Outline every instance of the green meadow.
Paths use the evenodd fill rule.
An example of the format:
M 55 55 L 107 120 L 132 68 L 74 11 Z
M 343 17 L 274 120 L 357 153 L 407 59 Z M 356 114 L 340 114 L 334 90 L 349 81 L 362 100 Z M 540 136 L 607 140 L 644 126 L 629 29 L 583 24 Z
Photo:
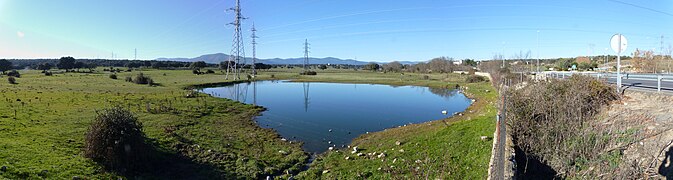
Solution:
M 19 179 L 72 179 L 76 178 L 105 179 L 119 177 L 153 179 L 255 179 L 271 175 L 286 178 L 298 173 L 294 178 L 305 179 L 402 179 L 427 177 L 447 179 L 461 178 L 482 179 L 486 177 L 492 139 L 481 140 L 480 136 L 492 136 L 494 130 L 496 92 L 489 82 L 464 83 L 465 75 L 455 74 L 407 74 L 332 69 L 318 70 L 317 76 L 300 76 L 297 69 L 273 69 L 260 72 L 256 80 L 280 79 L 298 81 L 385 84 L 392 85 L 410 85 L 449 88 L 461 87 L 468 96 L 476 100 L 461 116 L 455 116 L 442 121 L 434 121 L 369 133 L 354 140 L 351 146 L 358 146 L 363 156 L 351 153 L 352 149 L 339 149 L 318 155 L 306 171 L 309 155 L 301 150 L 301 143 L 281 141 L 281 137 L 273 130 L 260 128 L 253 120 L 265 108 L 201 94 L 189 98 L 190 88 L 208 85 L 222 85 L 234 83 L 217 70 L 215 74 L 194 75 L 190 70 L 160 70 L 146 69 L 117 73 L 117 79 L 110 79 L 110 73 L 99 68 L 95 73 L 56 73 L 52 76 L 46 76 L 37 71 L 23 69 L 21 78 L 16 79 L 17 84 L 9 84 L 3 75 L 0 84 L 0 159 L 0 178 Z M 133 112 L 142 124 L 148 143 L 152 148 L 146 155 L 154 157 L 153 167 L 128 171 L 132 173 L 109 171 L 83 156 L 84 139 L 88 128 L 98 111 L 113 106 L 121 106 Z M 150 76 L 157 85 L 152 86 L 136 84 L 123 80 L 140 73 Z M 377 157 L 383 152 L 385 157 Z

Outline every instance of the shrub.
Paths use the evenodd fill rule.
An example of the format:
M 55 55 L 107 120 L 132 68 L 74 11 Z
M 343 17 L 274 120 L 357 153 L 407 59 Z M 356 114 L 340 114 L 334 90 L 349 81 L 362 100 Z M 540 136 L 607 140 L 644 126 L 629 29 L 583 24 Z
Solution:
M 313 71 L 303 71 L 305 72 L 301 72 L 300 75 L 317 75 L 317 72 Z
M 125 80 L 127 82 L 132 82 L 133 81 L 132 77 L 126 77 Z
M 486 77 L 485 79 L 483 76 L 473 75 L 469 75 L 466 79 L 465 81 L 468 83 L 473 83 L 486 81 Z
M 132 169 L 138 167 L 139 163 L 143 161 L 143 154 L 147 148 L 144 142 L 145 136 L 142 131 L 142 125 L 131 112 L 118 106 L 97 112 L 97 115 L 93 122 L 90 126 L 86 134 L 85 146 L 84 153 L 85 157 L 89 158 L 101 164 L 110 169 L 119 170 Z
M 8 82 L 11 84 L 16 84 L 16 79 L 14 77 L 10 76 L 8 78 Z
M 202 73 L 197 69 L 193 69 L 192 72 L 193 74 L 197 74 L 198 75 Z
M 46 76 L 51 76 L 54 74 L 52 72 L 48 71 L 47 71 L 43 74 Z
M 506 117 L 515 144 L 524 152 L 527 159 L 535 159 L 546 164 L 558 173 L 573 176 L 581 169 L 577 167 L 587 161 L 595 161 L 602 152 L 611 147 L 615 147 L 618 143 L 610 141 L 620 139 L 612 134 L 613 129 L 602 125 L 592 125 L 593 121 L 602 124 L 596 116 L 601 108 L 620 98 L 616 91 L 608 85 L 589 77 L 576 75 L 567 80 L 556 80 L 534 83 L 517 90 L 507 90 L 505 99 Z
M 109 78 L 113 79 L 117 79 L 117 75 L 115 74 L 111 74 L 110 73 Z
M 207 70 L 206 72 L 207 74 L 211 74 L 216 73 L 212 70 Z
M 149 76 L 145 76 L 143 73 L 139 73 L 133 80 L 134 83 L 139 84 L 149 84 L 153 83 L 153 81 Z
M 7 75 L 10 76 L 18 78 L 20 78 L 20 76 L 21 76 L 19 72 L 15 70 L 13 70 L 9 72 L 8 71 Z

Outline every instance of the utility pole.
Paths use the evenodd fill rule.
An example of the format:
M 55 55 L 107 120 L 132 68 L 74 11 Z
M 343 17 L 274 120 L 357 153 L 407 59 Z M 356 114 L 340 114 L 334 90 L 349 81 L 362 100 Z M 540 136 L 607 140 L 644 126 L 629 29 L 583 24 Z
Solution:
M 502 68 L 505 68 L 506 67 L 505 62 L 504 51 L 505 47 L 505 43 L 503 40 L 502 52 L 501 56 L 502 60 Z
M 537 39 L 536 37 L 537 45 L 537 73 L 535 74 L 539 74 L 540 72 L 540 60 L 539 56 L 540 52 L 539 43 L 539 35 L 540 31 L 538 29 L 537 32 Z
M 304 72 L 308 71 L 309 59 L 309 44 L 306 38 L 304 45 L 304 62 L 303 69 L 304 67 Z
M 251 37 L 252 39 L 252 73 L 252 77 L 255 77 L 257 73 L 256 70 L 256 43 L 257 45 L 256 38 L 257 40 L 258 36 L 256 36 L 256 31 L 257 31 L 253 22 L 252 33 Z
M 114 51 L 112 51 L 111 58 L 113 61 L 114 59 Z
M 622 48 L 622 44 L 621 40 L 622 40 L 621 36 L 623 36 L 619 33 L 617 34 L 618 38 L 618 44 L 617 63 L 617 89 L 618 93 L 621 93 L 622 78 L 621 77 L 621 57 L 620 59 Z
M 137 49 L 138 48 L 134 49 L 134 60 L 137 60 Z
M 247 18 L 241 16 L 240 0 L 236 0 L 236 7 L 229 9 L 235 11 L 235 18 L 234 22 L 230 23 L 230 24 L 235 26 L 235 29 L 233 41 L 232 48 L 229 59 L 227 63 L 227 69 L 225 79 L 228 79 L 230 73 L 233 73 L 233 79 L 236 80 L 240 79 L 240 74 L 241 68 L 238 67 L 241 62 L 241 57 L 245 61 L 244 49 L 243 42 L 241 26 L 241 21 Z

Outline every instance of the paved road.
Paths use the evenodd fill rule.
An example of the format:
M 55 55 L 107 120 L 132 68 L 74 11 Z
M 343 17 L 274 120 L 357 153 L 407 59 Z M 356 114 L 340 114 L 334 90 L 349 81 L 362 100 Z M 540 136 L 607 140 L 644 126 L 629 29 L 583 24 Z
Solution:
M 636 89 L 650 91 L 657 91 L 657 87 L 656 74 L 629 74 L 627 78 L 627 76 L 623 74 L 624 78 L 622 80 L 622 86 L 628 89 Z M 673 80 L 671 75 L 666 75 L 664 80 L 662 80 L 661 85 L 661 90 L 665 92 L 673 93 Z M 614 74 L 610 74 L 611 77 L 605 78 L 604 75 L 600 78 L 611 84 L 616 84 L 616 78 Z M 596 77 L 596 73 L 577 73 L 580 74 L 588 75 Z M 565 78 L 569 77 L 569 73 L 566 72 Z

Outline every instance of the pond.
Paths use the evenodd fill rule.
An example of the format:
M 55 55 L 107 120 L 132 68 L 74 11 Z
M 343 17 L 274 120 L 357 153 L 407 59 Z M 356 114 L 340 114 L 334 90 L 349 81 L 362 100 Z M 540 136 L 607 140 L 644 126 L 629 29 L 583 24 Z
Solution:
M 277 81 L 258 81 L 227 86 L 201 89 L 202 92 L 218 97 L 236 100 L 244 103 L 260 105 L 268 109 L 255 119 L 259 126 L 276 130 L 282 137 L 290 141 L 299 141 L 304 142 L 303 148 L 308 152 L 319 153 L 326 151 L 330 146 L 339 147 L 347 145 L 357 136 L 370 132 L 381 131 L 388 128 L 442 119 L 456 112 L 462 112 L 473 102 L 458 91 L 453 89 L 433 88 L 413 86 L 396 86 L 369 84 L 356 84 L 301 82 Z M 447 115 L 442 114 L 443 109 L 447 111 Z

